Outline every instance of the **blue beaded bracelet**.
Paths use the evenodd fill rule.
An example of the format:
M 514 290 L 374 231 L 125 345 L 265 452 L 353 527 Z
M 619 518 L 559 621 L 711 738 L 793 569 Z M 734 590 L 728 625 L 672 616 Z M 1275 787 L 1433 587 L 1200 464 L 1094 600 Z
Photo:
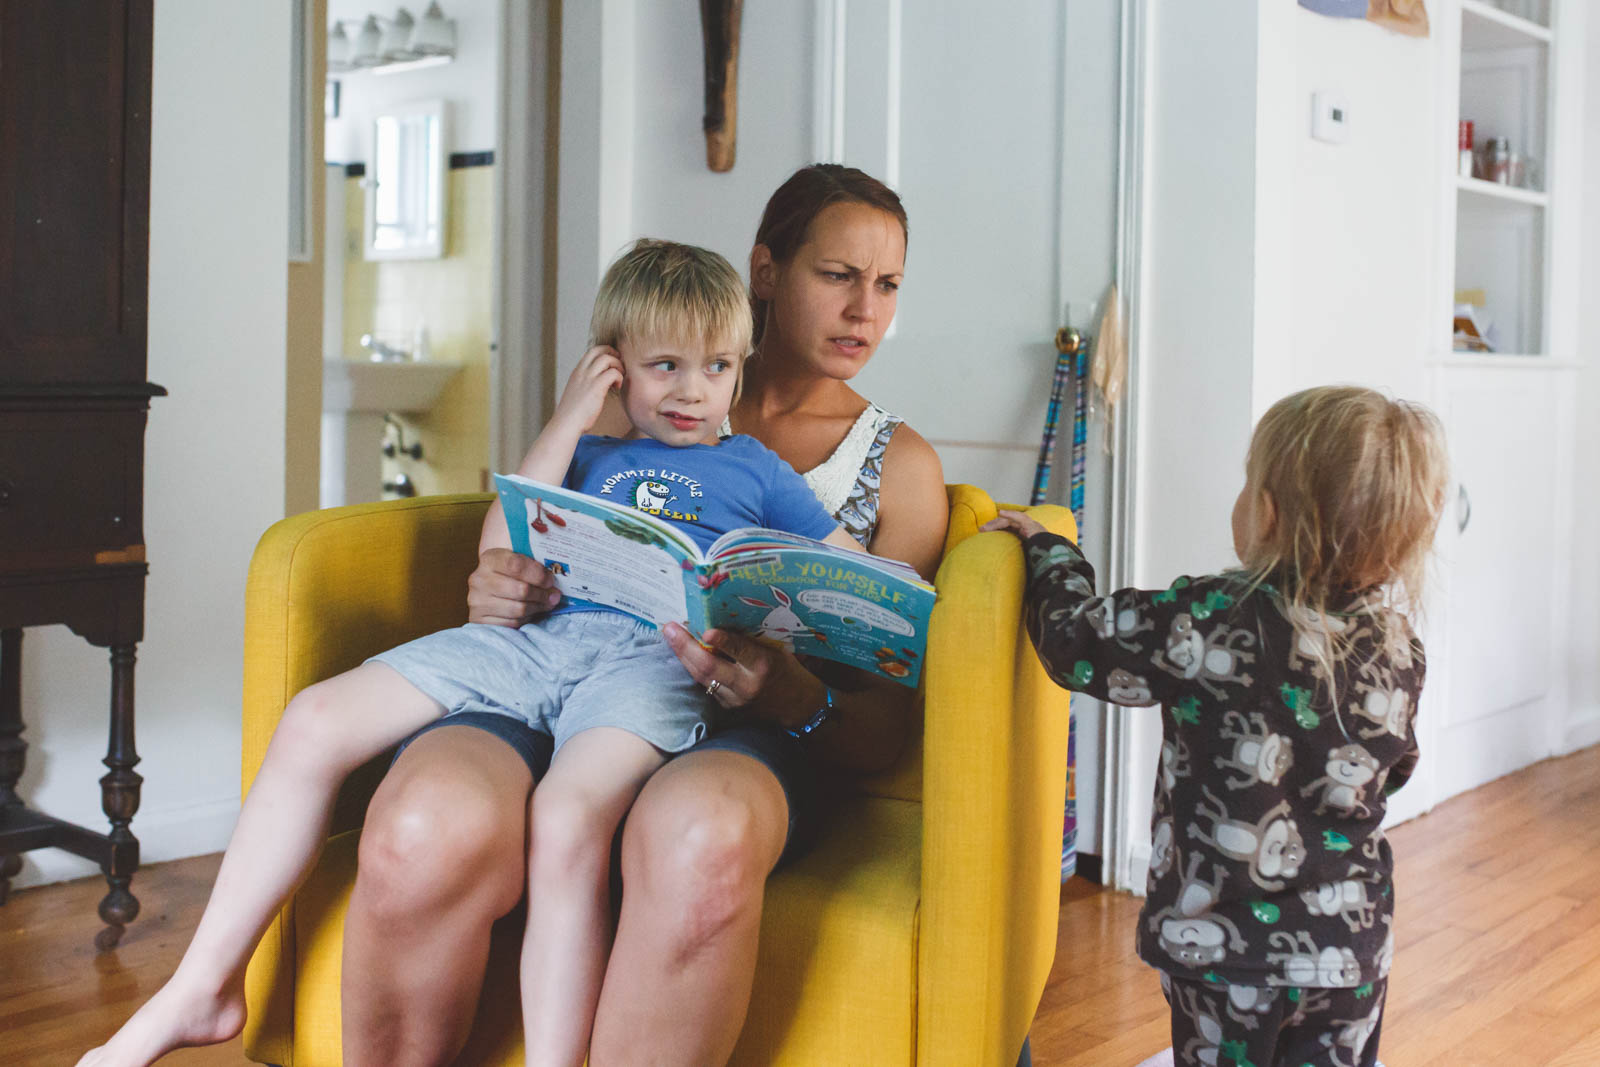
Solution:
M 825 686 L 825 702 L 812 715 L 806 722 L 795 727 L 785 729 L 786 733 L 797 739 L 802 739 L 808 736 L 818 729 L 828 718 L 834 707 L 834 695 L 829 687 Z

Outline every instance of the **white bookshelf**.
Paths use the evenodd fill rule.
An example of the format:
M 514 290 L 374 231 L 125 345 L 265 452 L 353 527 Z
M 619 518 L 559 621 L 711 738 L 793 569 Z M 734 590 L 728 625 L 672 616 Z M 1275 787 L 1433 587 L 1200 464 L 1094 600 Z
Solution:
M 1481 157 L 1492 139 L 1505 139 L 1517 164 L 1508 181 L 1492 181 L 1480 165 L 1477 177 L 1461 173 L 1454 151 L 1449 155 L 1446 199 L 1454 274 L 1449 298 L 1453 309 L 1457 293 L 1481 293 L 1495 341 L 1495 354 L 1551 355 L 1550 318 L 1551 237 L 1558 199 L 1551 194 L 1556 102 L 1555 61 L 1563 0 L 1458 0 L 1459 19 L 1450 38 L 1454 70 L 1447 98 L 1454 101 L 1454 120 L 1473 121 L 1475 148 Z

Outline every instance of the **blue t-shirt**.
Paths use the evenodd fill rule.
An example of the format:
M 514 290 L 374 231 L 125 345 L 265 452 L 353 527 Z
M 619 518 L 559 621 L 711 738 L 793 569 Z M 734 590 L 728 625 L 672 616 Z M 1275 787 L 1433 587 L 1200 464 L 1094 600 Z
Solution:
M 749 435 L 734 434 L 713 445 L 670 446 L 648 437 L 629 440 L 585 434 L 580 440 L 563 484 L 567 487 L 657 516 L 683 528 L 704 551 L 722 534 L 744 527 L 766 527 L 821 540 L 840 527 L 836 519 L 828 514 L 803 478 L 774 452 Z

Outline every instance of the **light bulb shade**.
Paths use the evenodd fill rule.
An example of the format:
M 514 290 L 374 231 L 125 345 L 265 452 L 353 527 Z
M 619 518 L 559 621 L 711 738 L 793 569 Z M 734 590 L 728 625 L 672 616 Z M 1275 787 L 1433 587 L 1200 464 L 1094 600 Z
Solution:
M 330 72 L 343 72 L 351 69 L 351 42 L 341 23 L 335 22 L 328 34 L 327 45 L 327 64 Z
M 381 61 L 380 49 L 383 33 L 376 17 L 369 14 L 356 37 L 350 58 L 351 64 L 355 67 L 369 67 L 375 65 Z
M 379 49 L 381 58 L 384 62 L 408 60 L 417 58 L 417 54 L 409 50 L 414 24 L 413 18 L 405 8 L 397 8 L 395 16 L 384 30 Z
M 455 23 L 445 18 L 437 2 L 432 2 L 420 20 L 416 22 L 410 40 L 410 51 L 418 56 L 435 55 L 454 56 L 456 43 Z

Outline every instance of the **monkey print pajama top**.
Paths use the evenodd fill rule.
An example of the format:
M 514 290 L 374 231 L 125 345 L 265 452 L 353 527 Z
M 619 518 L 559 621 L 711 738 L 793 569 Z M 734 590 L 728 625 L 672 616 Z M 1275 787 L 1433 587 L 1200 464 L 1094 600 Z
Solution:
M 1120 705 L 1162 705 L 1163 749 L 1155 792 L 1148 894 L 1138 928 L 1138 949 L 1143 960 L 1176 979 L 1226 987 L 1360 990 L 1385 978 L 1392 955 L 1392 854 L 1380 827 L 1387 796 L 1407 780 L 1418 758 L 1413 718 L 1424 675 L 1423 650 L 1402 618 L 1367 599 L 1295 632 L 1289 607 L 1269 584 L 1251 590 L 1239 573 L 1177 579 L 1167 591 L 1126 590 L 1096 598 L 1093 571 L 1073 543 L 1054 534 L 1038 534 L 1024 543 L 1028 573 L 1024 624 L 1051 678 L 1068 688 Z M 1331 659 L 1338 704 L 1330 704 L 1318 659 Z M 1345 639 L 1335 644 L 1320 636 L 1325 630 Z

